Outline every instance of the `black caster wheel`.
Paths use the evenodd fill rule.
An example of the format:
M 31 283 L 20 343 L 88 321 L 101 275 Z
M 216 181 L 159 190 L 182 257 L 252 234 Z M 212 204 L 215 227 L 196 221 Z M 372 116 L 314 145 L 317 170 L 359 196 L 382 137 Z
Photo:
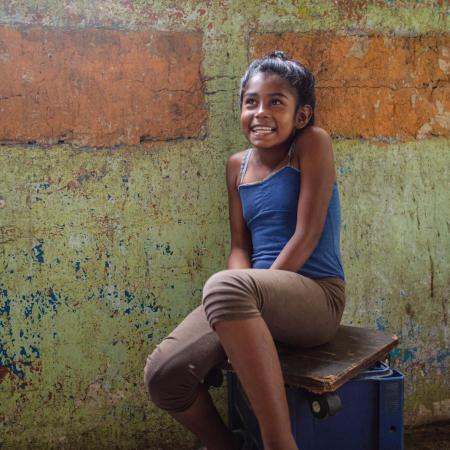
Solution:
M 335 393 L 328 393 L 321 395 L 315 395 L 311 396 L 310 401 L 310 407 L 314 417 L 322 419 L 328 415 L 331 416 L 335 415 L 342 407 L 342 403 L 339 395 Z

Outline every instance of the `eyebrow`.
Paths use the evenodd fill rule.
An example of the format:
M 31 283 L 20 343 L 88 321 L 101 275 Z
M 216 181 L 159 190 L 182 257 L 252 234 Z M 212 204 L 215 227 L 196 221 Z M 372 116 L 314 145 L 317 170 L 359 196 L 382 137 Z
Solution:
M 279 97 L 289 98 L 286 95 L 280 92 L 277 92 L 269 94 L 270 97 L 281 96 Z M 259 94 L 252 92 L 247 92 L 249 93 L 245 93 L 244 96 L 256 96 Z

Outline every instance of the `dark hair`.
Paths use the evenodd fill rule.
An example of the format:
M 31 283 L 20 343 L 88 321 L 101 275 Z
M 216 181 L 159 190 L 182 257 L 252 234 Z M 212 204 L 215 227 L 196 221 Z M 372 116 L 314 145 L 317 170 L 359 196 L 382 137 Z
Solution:
M 284 52 L 280 51 L 274 51 L 259 59 L 254 60 L 249 66 L 241 80 L 240 87 L 240 104 L 242 108 L 243 97 L 245 89 L 248 82 L 255 74 L 259 72 L 276 74 L 286 81 L 296 90 L 298 99 L 297 108 L 304 105 L 310 105 L 313 113 L 307 125 L 314 125 L 314 111 L 316 102 L 315 91 L 315 80 L 314 76 L 309 69 L 299 62 L 294 60 L 288 59 Z

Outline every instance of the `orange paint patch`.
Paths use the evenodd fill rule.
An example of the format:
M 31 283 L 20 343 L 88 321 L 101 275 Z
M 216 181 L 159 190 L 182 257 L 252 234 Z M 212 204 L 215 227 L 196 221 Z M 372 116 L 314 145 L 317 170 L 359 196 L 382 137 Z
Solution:
M 121 144 L 136 144 L 142 141 L 199 137 L 206 115 L 201 77 L 202 45 L 201 34 L 194 32 L 125 32 L 95 29 L 67 31 L 38 28 L 18 28 L 3 26 L 0 31 L 0 141 L 21 143 L 32 142 L 53 144 L 63 142 L 86 146 L 111 146 Z
M 258 57 L 276 49 L 281 49 L 310 68 L 316 76 L 317 96 L 316 122 L 335 135 L 347 137 L 392 137 L 403 140 L 450 134 L 450 35 L 424 35 L 416 37 L 354 36 L 339 36 L 323 33 L 299 34 L 294 32 L 279 35 L 271 34 L 253 35 L 251 39 L 251 53 L 253 57 Z

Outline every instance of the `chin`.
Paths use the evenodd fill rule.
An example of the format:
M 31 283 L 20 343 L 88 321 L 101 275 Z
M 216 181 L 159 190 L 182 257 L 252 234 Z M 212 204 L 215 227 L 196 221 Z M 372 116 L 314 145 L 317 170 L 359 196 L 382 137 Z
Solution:
M 252 144 L 257 145 L 260 147 L 277 147 L 283 144 L 283 141 L 279 142 L 272 139 L 262 138 L 253 138 L 249 140 Z

